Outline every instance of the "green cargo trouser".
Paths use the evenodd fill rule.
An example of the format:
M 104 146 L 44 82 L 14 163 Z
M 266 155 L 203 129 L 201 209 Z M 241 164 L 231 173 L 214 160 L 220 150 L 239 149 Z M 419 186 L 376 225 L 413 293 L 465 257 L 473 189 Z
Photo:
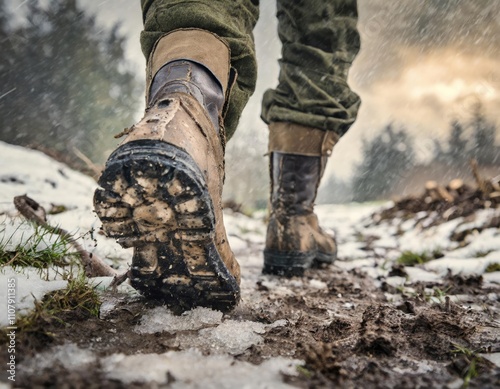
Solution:
M 356 28 L 357 18 L 356 0 L 277 0 L 279 25 L 278 32 L 283 45 L 280 66 L 279 84 L 276 89 L 266 91 L 263 100 L 262 119 L 266 122 L 289 122 L 335 132 L 342 137 L 355 120 L 360 98 L 347 85 L 348 70 L 360 47 L 359 35 Z M 226 134 L 229 139 L 233 135 L 242 111 L 255 88 L 257 69 L 252 31 L 258 18 L 258 0 L 141 0 L 143 12 L 144 30 L 140 36 L 143 52 L 147 59 L 155 42 L 165 33 L 176 29 L 193 27 L 211 31 L 227 41 L 231 50 L 231 64 L 237 71 L 238 77 L 229 97 L 229 106 L 225 119 Z

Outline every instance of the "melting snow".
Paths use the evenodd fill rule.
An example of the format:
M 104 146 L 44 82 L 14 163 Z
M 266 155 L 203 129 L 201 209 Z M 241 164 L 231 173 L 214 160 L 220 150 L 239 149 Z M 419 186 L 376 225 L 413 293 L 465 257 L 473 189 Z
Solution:
M 82 370 L 88 368 L 89 365 L 97 361 L 97 357 L 91 351 L 79 348 L 76 344 L 70 343 L 63 345 L 54 347 L 52 350 L 37 354 L 34 358 L 29 359 L 29 363 L 21 363 L 20 370 L 29 374 L 32 374 L 45 369 L 49 369 L 56 364 L 60 364 L 69 370 Z
M 186 312 L 179 316 L 174 315 L 164 306 L 152 309 L 142 316 L 141 324 L 136 326 L 134 331 L 141 334 L 143 333 L 170 332 L 193 330 L 198 330 L 208 326 L 214 326 L 220 324 L 223 316 L 222 312 L 212 310 L 208 308 L 200 307 L 194 309 Z
M 26 313 L 34 307 L 34 301 L 42 299 L 46 293 L 56 290 L 63 289 L 67 286 L 67 281 L 54 279 L 54 273 L 49 274 L 50 282 L 40 278 L 40 270 L 29 268 L 23 269 L 22 273 L 16 272 L 11 267 L 2 267 L 2 272 L 0 275 L 0 300 L 6 304 L 8 289 L 8 280 L 12 279 L 16 279 L 16 303 L 17 315 Z M 8 322 L 7 309 L 1 309 L 0 326 L 7 326 Z
M 296 367 L 301 361 L 282 358 L 273 358 L 257 366 L 246 362 L 236 361 L 231 357 L 222 355 L 204 356 L 197 349 L 178 352 L 168 352 L 164 354 L 147 354 L 126 356 L 122 354 L 118 354 L 105 358 L 102 362 L 106 373 L 109 378 L 118 380 L 128 384 L 132 382 L 166 384 L 173 388 L 202 388 L 206 389 L 233 388 L 289 388 L 292 387 L 283 383 L 281 374 L 296 375 Z
M 236 355 L 243 352 L 254 344 L 259 344 L 263 339 L 260 335 L 264 334 L 269 329 L 286 325 L 287 321 L 281 320 L 269 325 L 250 321 L 222 320 L 224 315 L 220 312 L 201 307 L 196 308 L 179 316 L 174 315 L 165 307 L 157 307 L 143 314 L 140 324 L 135 327 L 134 331 L 141 334 L 162 332 L 177 333 L 177 340 L 185 347 L 194 347 L 214 353 Z
M 232 357 L 261 342 L 263 334 L 273 328 L 287 325 L 287 321 L 279 321 L 269 325 L 249 321 L 225 320 L 222 313 L 204 308 L 198 308 L 179 316 L 173 316 L 164 306 L 145 311 L 140 324 L 133 329 L 138 333 L 175 332 L 179 342 L 193 350 L 156 354 L 130 355 L 114 354 L 101 361 L 107 376 L 127 384 L 133 381 L 167 383 L 173 387 L 201 387 L 205 388 L 244 387 L 246 383 L 253 388 L 266 387 L 280 388 L 288 387 L 282 381 L 280 373 L 295 374 L 295 367 L 300 361 L 278 358 L 271 359 L 258 366 L 236 360 Z M 500 285 L 500 272 L 483 274 L 488 264 L 500 263 L 500 235 L 496 229 L 488 229 L 468 235 L 465 248 L 450 240 L 452 232 L 475 229 L 489 218 L 500 215 L 500 210 L 486 210 L 479 213 L 474 221 L 459 219 L 425 229 L 417 222 L 427 216 L 423 223 L 431 222 L 427 214 L 418 215 L 414 220 L 394 220 L 373 225 L 369 216 L 386 204 L 318 205 L 317 210 L 320 221 L 325 228 L 334 230 L 339 244 L 339 260 L 335 265 L 345 270 L 357 269 L 374 278 L 387 276 L 394 261 L 404 249 L 416 252 L 442 250 L 444 257 L 413 268 L 405 268 L 409 277 L 387 277 L 386 282 L 394 286 L 404 286 L 407 292 L 416 281 L 437 282 L 450 268 L 453 273 L 482 274 L 487 285 Z M 49 222 L 70 231 L 86 249 L 102 257 L 119 269 L 126 270 L 131 262 L 132 250 L 124 250 L 112 240 L 97 233 L 100 223 L 92 211 L 92 194 L 97 185 L 92 179 L 74 171 L 36 151 L 28 150 L 0 142 L 0 166 L 9 166 L 9 172 L 0 172 L 0 215 L 6 219 L 0 220 L 0 242 L 10 250 L 21 244 L 28 245 L 35 229 L 18 217 L 12 202 L 14 196 L 28 194 L 48 210 L 52 203 L 64 206 L 69 210 L 57 215 L 49 215 Z M 264 215 L 253 218 L 225 210 L 225 222 L 230 242 L 240 262 L 242 271 L 242 302 L 235 312 L 241 310 L 257 283 L 271 294 L 285 297 L 293 293 L 293 289 L 307 282 L 311 288 L 324 289 L 328 284 L 317 280 L 307 281 L 302 279 L 280 280 L 261 274 L 265 231 Z M 17 300 L 18 314 L 33 307 L 34 298 L 41 299 L 47 292 L 65 287 L 66 283 L 53 271 L 48 271 L 43 279 L 34 269 L 24 269 L 22 273 L 15 272 L 7 265 L 0 274 L 0 299 L 6 301 L 7 279 L 14 276 L 17 280 Z M 75 344 L 58 347 L 31 360 L 27 369 L 42 369 L 58 362 L 71 369 L 82 368 L 94 362 L 96 357 L 91 351 L 79 349 Z M 108 316 L 124 298 L 135 298 L 130 286 L 121 285 L 122 297 L 105 296 L 100 313 L 102 319 Z M 42 240 L 31 243 L 40 249 L 53 245 L 55 237 L 48 235 Z M 100 290 L 105 289 L 111 281 L 110 277 L 93 280 Z M 342 309 L 354 309 L 352 303 L 346 301 Z M 0 318 L 0 325 L 6 325 L 6 314 Z M 397 301 L 400 296 L 386 294 Z M 205 357 L 202 352 L 212 354 Z

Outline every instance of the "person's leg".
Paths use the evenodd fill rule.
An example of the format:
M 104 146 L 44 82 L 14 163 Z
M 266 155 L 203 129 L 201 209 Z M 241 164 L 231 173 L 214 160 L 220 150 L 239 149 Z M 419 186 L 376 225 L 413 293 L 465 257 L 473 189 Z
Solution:
M 345 134 L 355 120 L 360 103 L 359 97 L 348 87 L 347 78 L 350 66 L 360 48 L 360 41 L 357 29 L 357 0 L 278 0 L 278 32 L 283 45 L 280 66 L 279 84 L 275 89 L 266 91 L 263 101 L 262 118 L 269 126 L 269 141 L 271 180 L 271 212 L 264 255 L 264 272 L 282 275 L 299 275 L 314 262 L 332 262 L 336 256 L 335 241 L 320 229 L 313 209 L 318 186 L 326 165 L 326 161 L 338 139 Z
M 332 131 L 342 136 L 354 122 L 359 105 L 359 97 L 348 87 L 347 78 L 349 69 L 360 47 L 360 41 L 357 29 L 357 9 L 356 0 L 278 0 L 277 14 L 279 35 L 282 42 L 282 57 L 280 61 L 279 85 L 275 89 L 266 91 L 263 101 L 262 119 L 267 123 L 278 122 L 290 122 L 309 127 Z
M 147 58 L 147 76 L 146 111 L 143 119 L 122 134 L 127 136 L 109 158 L 94 197 L 95 209 L 108 236 L 115 237 L 122 246 L 134 248 L 132 267 L 129 273 L 132 285 L 147 296 L 160 300 L 179 312 L 197 306 L 206 306 L 221 310 L 233 309 L 239 299 L 239 266 L 229 246 L 223 222 L 221 200 L 224 171 L 225 122 L 229 135 L 233 132 L 242 109 L 253 90 L 255 79 L 255 63 L 252 32 L 258 10 L 250 0 L 201 0 L 195 1 L 157 0 L 143 2 L 145 30 L 140 38 Z M 237 81 L 233 67 L 246 74 Z
M 144 29 L 141 35 L 141 44 L 144 55 L 148 58 L 155 44 L 165 33 L 179 29 L 194 28 L 210 31 L 218 36 L 229 45 L 231 56 L 231 67 L 235 69 L 237 73 L 236 81 L 232 87 L 224 109 L 224 123 L 226 134 L 228 139 L 234 134 L 242 111 L 255 88 L 257 73 L 257 68 L 253 35 L 252 32 L 258 18 L 260 0 L 141 0 L 143 13 Z

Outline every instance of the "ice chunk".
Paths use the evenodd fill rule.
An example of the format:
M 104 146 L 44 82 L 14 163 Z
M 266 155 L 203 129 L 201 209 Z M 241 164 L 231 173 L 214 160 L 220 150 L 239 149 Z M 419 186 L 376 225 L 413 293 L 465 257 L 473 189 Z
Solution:
M 109 300 L 103 301 L 100 307 L 99 312 L 99 317 L 102 319 L 106 318 L 110 313 L 114 310 L 118 303 L 118 299 L 112 299 L 114 300 Z
M 126 296 L 121 296 L 117 297 L 116 295 L 104 294 L 100 294 L 101 301 L 101 305 L 99 311 L 99 318 L 103 319 L 107 318 L 117 307 L 121 303 L 126 300 Z
M 324 282 L 319 280 L 312 279 L 309 283 L 310 287 L 316 289 L 325 289 L 327 288 L 327 284 Z
M 233 355 L 240 354 L 253 345 L 261 343 L 263 339 L 259 334 L 265 333 L 265 325 L 259 323 L 247 321 L 239 321 L 227 320 L 216 328 L 210 329 L 205 329 L 200 331 L 199 335 L 200 346 L 209 346 L 212 351 L 219 353 L 227 353 Z
M 221 323 L 223 313 L 208 308 L 198 307 L 179 316 L 174 315 L 167 307 L 161 306 L 151 310 L 142 316 L 141 320 L 141 324 L 136 326 L 134 331 L 141 334 L 145 333 L 168 332 L 172 333 L 177 331 L 198 330 L 209 326 L 213 326 Z
M 243 321 L 227 320 L 216 327 L 203 329 L 195 336 L 188 334 L 177 336 L 182 346 L 194 347 L 214 354 L 226 354 L 237 355 L 242 353 L 253 345 L 260 344 L 263 340 L 261 335 L 270 329 L 287 325 L 287 320 L 279 320 L 269 325 L 248 321 Z

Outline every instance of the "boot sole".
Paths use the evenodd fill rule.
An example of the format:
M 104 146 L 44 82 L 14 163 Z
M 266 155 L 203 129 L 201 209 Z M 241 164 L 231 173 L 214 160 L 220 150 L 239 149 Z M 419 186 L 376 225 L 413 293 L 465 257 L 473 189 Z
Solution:
M 269 250 L 264 250 L 264 259 L 263 274 L 268 274 L 282 276 L 284 277 L 303 276 L 305 270 L 311 267 L 317 253 L 287 252 L 277 252 Z
M 319 266 L 322 264 L 330 264 L 334 263 L 337 258 L 337 254 L 336 253 L 330 254 L 319 252 L 315 255 L 313 266 Z
M 192 158 L 184 151 L 167 143 L 149 140 L 132 141 L 119 147 L 109 158 L 99 182 L 101 189 L 97 189 L 94 196 L 95 211 L 102 222 L 105 233 L 125 248 L 133 247 L 134 251 L 130 275 L 131 285 L 147 297 L 161 301 L 174 310 L 180 312 L 199 306 L 225 311 L 233 310 L 240 298 L 240 291 L 237 281 L 229 272 L 216 248 L 214 208 L 202 173 Z
M 276 252 L 265 250 L 264 253 L 264 261 L 263 274 L 269 274 L 287 277 L 299 276 L 303 276 L 306 268 L 319 267 L 324 264 L 332 264 L 336 259 L 336 254 L 328 254 L 319 252 L 315 253 L 285 252 Z

